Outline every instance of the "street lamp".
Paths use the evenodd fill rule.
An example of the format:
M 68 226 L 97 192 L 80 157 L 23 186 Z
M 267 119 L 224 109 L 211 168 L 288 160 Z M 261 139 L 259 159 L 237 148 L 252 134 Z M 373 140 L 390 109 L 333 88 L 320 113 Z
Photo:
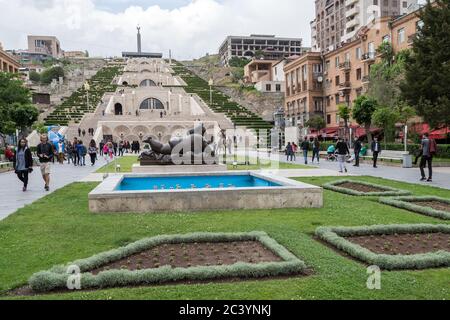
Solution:
M 214 85 L 214 81 L 213 78 L 210 78 L 209 82 L 208 82 L 210 89 L 210 106 L 212 106 L 212 86 Z
M 87 107 L 89 110 L 89 96 L 90 86 L 88 82 L 86 81 L 84 84 L 84 88 L 86 92 L 87 98 Z

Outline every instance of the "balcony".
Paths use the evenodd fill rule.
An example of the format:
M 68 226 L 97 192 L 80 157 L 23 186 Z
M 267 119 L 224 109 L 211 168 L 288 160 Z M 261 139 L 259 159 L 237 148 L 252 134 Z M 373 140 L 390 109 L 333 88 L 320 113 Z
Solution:
M 313 72 L 313 78 L 314 80 L 318 80 L 320 78 L 324 79 L 323 78 L 324 74 L 321 72 Z
M 345 2 L 345 6 L 347 7 L 352 5 L 358 2 L 358 0 L 346 0 Z
M 375 62 L 376 57 L 376 53 L 374 52 L 368 52 L 370 53 L 365 53 L 361 56 L 361 60 L 364 62 L 370 63 L 371 62 Z
M 348 29 L 355 28 L 360 25 L 360 22 L 358 18 L 357 17 L 353 17 L 351 20 L 347 21 L 346 26 L 345 25 L 346 29 Z
M 370 83 L 370 76 L 368 75 L 364 76 L 363 76 L 361 81 L 363 84 L 367 84 Z
M 346 91 L 351 90 L 351 85 L 350 81 L 346 81 L 344 82 L 339 84 L 339 91 Z
M 409 36 L 408 37 L 408 44 L 412 44 L 417 37 L 417 33 L 415 33 Z
M 339 68 L 340 70 L 349 71 L 351 69 L 351 65 L 350 61 L 346 61 L 344 62 L 339 64 Z
M 359 14 L 360 10 L 359 11 L 359 6 L 355 6 L 355 7 L 347 11 L 346 12 L 346 18 L 349 18 L 355 16 L 357 14 Z

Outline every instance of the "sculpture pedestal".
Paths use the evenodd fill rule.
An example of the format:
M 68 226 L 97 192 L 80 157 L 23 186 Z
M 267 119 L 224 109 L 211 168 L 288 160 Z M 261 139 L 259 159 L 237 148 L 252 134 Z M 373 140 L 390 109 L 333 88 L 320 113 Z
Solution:
M 213 172 L 223 172 L 227 171 L 227 165 L 220 164 L 218 165 L 162 165 L 164 166 L 158 165 L 142 166 L 139 164 L 134 164 L 132 168 L 132 173 L 184 173 L 188 174 L 190 173 Z

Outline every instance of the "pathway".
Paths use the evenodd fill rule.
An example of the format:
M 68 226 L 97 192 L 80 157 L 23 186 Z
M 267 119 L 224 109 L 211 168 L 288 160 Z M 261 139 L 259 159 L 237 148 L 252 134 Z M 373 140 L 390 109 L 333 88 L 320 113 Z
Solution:
M 72 165 L 63 164 L 65 165 L 55 164 L 51 166 L 52 171 L 50 184 L 51 188 L 50 192 L 44 192 L 44 183 L 41 176 L 39 167 L 35 167 L 33 172 L 29 178 L 28 192 L 22 192 L 22 184 L 17 178 L 14 172 L 1 173 L 0 176 L 0 220 L 4 219 L 19 209 L 67 185 L 80 180 L 84 178 L 105 164 L 103 158 L 93 167 L 90 166 L 90 162 L 87 156 L 85 167 L 75 167 Z

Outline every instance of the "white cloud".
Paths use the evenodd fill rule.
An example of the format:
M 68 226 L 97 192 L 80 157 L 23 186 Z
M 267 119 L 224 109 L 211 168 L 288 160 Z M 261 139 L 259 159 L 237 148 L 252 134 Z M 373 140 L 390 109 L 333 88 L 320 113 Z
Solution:
M 266 34 L 274 34 L 279 36 L 302 37 L 305 45 L 310 45 L 310 32 L 309 23 L 314 14 L 314 1 L 284 0 L 209 0 L 193 0 L 186 4 L 174 9 L 164 9 L 157 5 L 153 5 L 146 8 L 130 5 L 126 10 L 118 12 L 107 11 L 96 7 L 93 0 L 20 0 L 16 1 L 0 0 L 2 15 L 0 22 L 0 40 L 6 48 L 26 48 L 26 38 L 27 34 L 54 35 L 58 37 L 64 50 L 87 50 L 93 55 L 120 55 L 121 51 L 136 50 L 136 25 L 141 24 L 143 37 L 143 51 L 162 52 L 166 55 L 171 48 L 176 58 L 193 58 L 201 56 L 207 52 L 215 53 L 226 35 L 246 35 L 251 33 Z

